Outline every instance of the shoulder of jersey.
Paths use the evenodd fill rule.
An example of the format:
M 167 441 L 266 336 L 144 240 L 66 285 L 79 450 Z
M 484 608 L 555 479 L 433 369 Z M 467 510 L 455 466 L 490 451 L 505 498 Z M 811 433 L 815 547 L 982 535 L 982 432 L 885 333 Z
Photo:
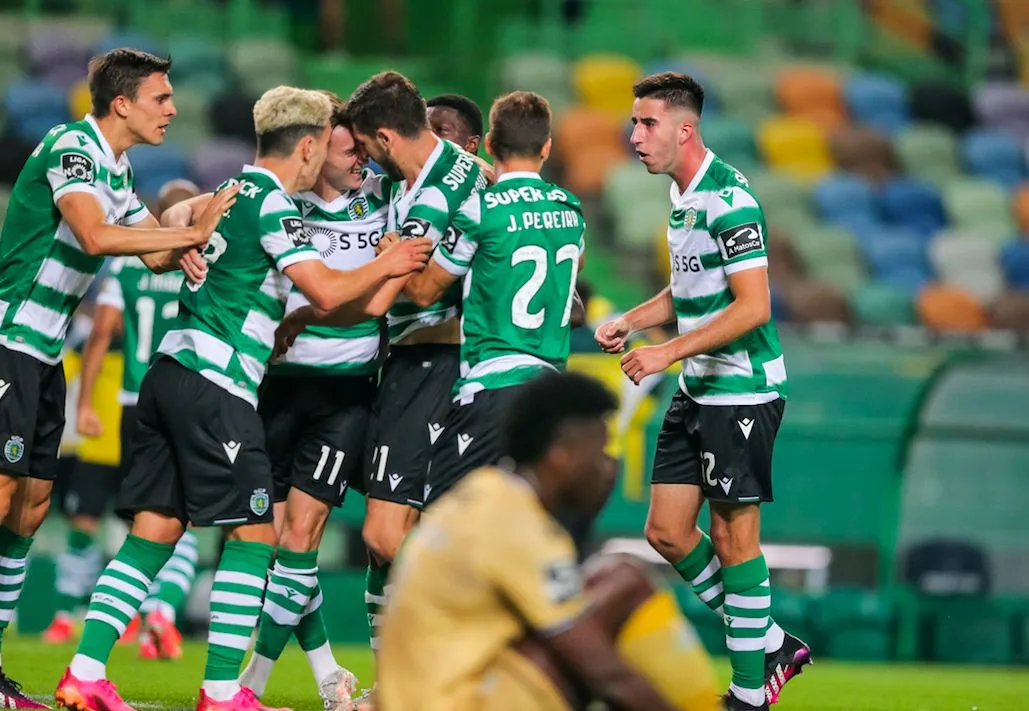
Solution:
M 102 154 L 101 148 L 94 138 L 87 132 L 81 122 L 73 122 L 65 124 L 60 124 L 54 127 L 43 140 L 46 142 L 49 138 L 51 150 L 58 149 L 78 149 L 89 153 L 98 155 Z

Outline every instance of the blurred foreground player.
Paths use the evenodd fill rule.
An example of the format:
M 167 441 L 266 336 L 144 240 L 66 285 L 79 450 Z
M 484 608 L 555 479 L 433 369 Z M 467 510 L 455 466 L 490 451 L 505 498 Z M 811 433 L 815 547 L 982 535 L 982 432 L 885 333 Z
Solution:
M 504 424 L 505 450 L 510 456 L 512 469 L 482 468 L 472 473 L 426 513 L 402 551 L 391 580 L 394 590 L 382 629 L 376 711 L 570 711 L 595 698 L 627 711 L 717 710 L 716 682 L 709 662 L 667 590 L 655 585 L 636 565 L 616 559 L 595 564 L 585 590 L 572 540 L 551 514 L 561 509 L 594 510 L 615 474 L 615 462 L 603 452 L 607 438 L 606 417 L 617 407 L 613 396 L 597 382 L 582 375 L 552 373 L 527 384 L 512 404 Z

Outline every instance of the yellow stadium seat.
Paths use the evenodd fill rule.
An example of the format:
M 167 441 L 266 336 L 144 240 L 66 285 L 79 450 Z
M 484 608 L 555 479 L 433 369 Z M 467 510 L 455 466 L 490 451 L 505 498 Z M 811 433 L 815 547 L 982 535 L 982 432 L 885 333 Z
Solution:
M 75 120 L 81 120 L 88 113 L 92 110 L 91 99 L 87 82 L 84 78 L 69 89 L 69 102 L 68 106 L 71 117 Z
M 655 232 L 653 241 L 655 265 L 655 273 L 659 275 L 664 282 L 670 280 L 671 274 L 671 264 L 667 234 L 667 227 L 663 226 Z
M 607 112 L 623 121 L 630 116 L 633 102 L 632 86 L 643 74 L 642 67 L 631 59 L 617 55 L 590 55 L 576 62 L 572 69 L 572 83 L 577 100 L 584 105 Z
M 810 119 L 788 116 L 777 116 L 767 120 L 760 125 L 758 132 L 758 142 L 760 150 L 767 163 L 775 169 L 783 172 L 803 182 L 812 182 L 832 170 L 833 162 L 826 135 L 821 126 Z

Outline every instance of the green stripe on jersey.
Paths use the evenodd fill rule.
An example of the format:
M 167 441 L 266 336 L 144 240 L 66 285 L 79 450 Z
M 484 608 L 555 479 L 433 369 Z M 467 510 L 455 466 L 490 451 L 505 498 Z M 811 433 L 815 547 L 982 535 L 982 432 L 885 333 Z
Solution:
M 672 208 L 668 224 L 668 237 L 671 265 L 671 291 L 680 334 L 685 334 L 709 322 L 730 305 L 734 299 L 728 279 L 735 272 L 767 266 L 766 229 L 763 211 L 745 177 L 710 152 L 690 187 L 680 195 L 674 183 L 671 187 Z M 763 402 L 787 395 L 784 359 L 774 322 L 770 321 L 717 351 L 685 359 L 679 385 L 693 399 L 708 404 L 743 404 Z
M 312 248 L 298 209 L 273 173 L 254 166 L 245 166 L 241 174 L 225 184 L 243 183 L 234 207 L 221 220 L 203 252 L 209 268 L 206 279 L 199 285 L 186 281 L 180 292 L 180 307 L 177 319 L 160 344 L 158 351 L 174 358 L 180 363 L 256 407 L 258 386 L 263 378 L 273 344 L 274 332 L 284 315 L 289 282 L 281 271 L 298 262 L 319 258 L 318 252 Z
M 398 231 L 403 238 L 430 237 L 435 244 L 453 242 L 456 236 L 451 224 L 460 207 L 470 195 L 486 187 L 486 180 L 473 156 L 449 141 L 440 140 L 414 184 L 408 187 L 405 181 L 393 185 L 386 231 Z M 461 289 L 456 285 L 442 296 L 439 302 L 428 307 L 419 307 L 401 294 L 387 315 L 388 332 L 390 343 L 396 343 L 417 330 L 441 324 L 457 316 L 460 310 Z
M 327 202 L 311 191 L 294 196 L 313 246 L 329 268 L 349 271 L 360 267 L 375 259 L 375 249 L 385 229 L 391 182 L 388 177 L 365 170 L 361 187 Z M 275 374 L 338 375 L 370 375 L 377 370 L 382 324 L 381 319 L 372 319 L 365 322 L 345 327 L 314 326 L 305 330 L 290 350 L 269 367 L 269 372 Z M 307 299 L 294 286 L 288 298 L 286 309 L 288 313 L 308 304 Z
M 99 203 L 108 224 L 132 225 L 150 215 L 135 194 L 133 174 L 126 153 L 117 160 L 92 118 L 88 116 L 81 121 L 58 125 L 49 131 L 27 160 L 15 184 L 0 235 L 0 340 L 6 347 L 26 353 L 45 363 L 59 363 L 71 317 L 102 265 L 104 258 L 85 254 L 56 206 L 57 201 L 74 192 L 90 193 Z

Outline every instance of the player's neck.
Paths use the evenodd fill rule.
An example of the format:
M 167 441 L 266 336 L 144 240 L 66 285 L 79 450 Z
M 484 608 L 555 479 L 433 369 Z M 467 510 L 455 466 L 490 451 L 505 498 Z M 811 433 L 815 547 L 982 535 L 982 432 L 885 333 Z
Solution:
M 320 199 L 329 204 L 350 190 L 340 190 L 336 188 L 325 177 L 319 177 L 312 190 Z
M 260 157 L 255 160 L 255 166 L 271 172 L 278 178 L 287 194 L 292 194 L 298 191 L 299 173 L 299 169 L 295 166 L 290 158 L 285 159 L 272 157 Z
M 689 142 L 684 148 L 679 167 L 673 171 L 671 176 L 675 182 L 680 193 L 684 192 L 690 185 L 703 164 L 707 154 L 707 149 L 700 140 Z
M 557 492 L 552 490 L 546 486 L 545 482 L 539 477 L 535 469 L 525 466 L 521 466 L 516 470 L 518 475 L 522 476 L 534 491 L 542 506 L 546 510 L 552 513 L 556 512 L 558 508 L 558 499 Z M 553 481 L 553 478 L 549 478 L 548 481 Z
M 397 166 L 410 187 L 416 181 L 419 175 L 438 145 L 440 139 L 427 128 L 416 138 L 410 140 L 410 147 L 403 156 L 395 159 Z
M 102 118 L 94 119 L 101 133 L 113 152 L 116 161 L 120 159 L 124 152 L 139 142 L 128 129 L 127 124 L 112 113 Z
M 495 160 L 494 164 L 494 168 L 497 179 L 507 173 L 526 172 L 539 174 L 542 167 L 542 162 L 537 158 L 513 157 L 506 160 Z

